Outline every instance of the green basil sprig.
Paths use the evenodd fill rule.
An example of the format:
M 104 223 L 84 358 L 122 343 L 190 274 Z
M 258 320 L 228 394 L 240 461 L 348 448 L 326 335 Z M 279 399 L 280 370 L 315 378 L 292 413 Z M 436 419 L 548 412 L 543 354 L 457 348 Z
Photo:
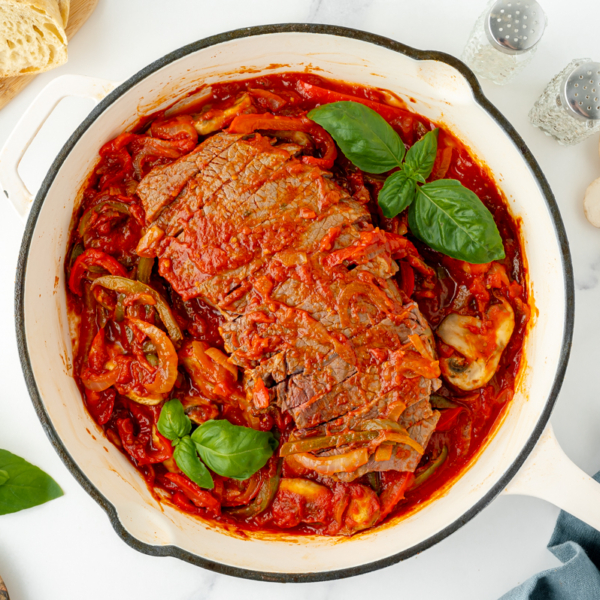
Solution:
M 371 173 L 384 173 L 396 167 L 400 167 L 406 150 L 404 143 L 388 123 L 376 112 L 360 103 L 344 101 L 327 104 L 308 113 L 308 118 L 316 122 L 329 132 L 347 158 L 361 170 Z
M 475 264 L 481 264 L 504 258 L 505 254 L 502 241 L 492 216 L 479 199 L 475 193 L 462 186 L 458 181 L 449 179 L 434 181 L 417 187 L 416 198 L 408 213 L 409 225 L 413 234 L 434 249 L 450 256 Z
M 220 475 L 240 480 L 244 480 L 250 477 L 265 465 L 278 446 L 278 440 L 269 432 L 264 432 L 241 426 L 236 426 L 225 420 L 209 420 L 198 427 L 191 436 L 202 459 L 209 468 Z
M 179 400 L 173 399 L 164 404 L 157 425 L 159 432 L 173 443 L 174 449 L 174 458 L 177 465 L 187 477 L 203 488 L 212 489 L 215 485 L 208 468 L 221 476 L 242 480 L 247 479 L 264 466 L 277 448 L 278 442 L 272 433 L 259 431 L 246 427 L 234 425 L 225 420 L 210 420 L 196 428 L 190 436 L 192 424 Z
M 23 459 L 5 450 L 0 450 L 0 515 L 12 513 L 39 505 L 62 496 L 63 492 L 56 482 L 42 470 Z
M 178 442 L 174 450 L 174 458 L 176 463 L 186 476 L 202 488 L 210 489 L 214 489 L 214 481 L 209 471 L 199 458 L 196 447 L 190 436 L 183 436 Z
M 501 237 L 491 214 L 475 194 L 454 179 L 442 179 L 427 183 L 436 159 L 438 130 L 428 132 L 406 152 L 404 144 L 392 127 L 378 114 L 367 106 L 354 102 L 336 102 L 313 109 L 307 116 L 330 133 L 346 157 L 358 168 L 369 173 L 383 173 L 398 168 L 387 178 L 379 194 L 378 202 L 385 217 L 392 218 L 409 207 L 409 223 L 412 233 L 435 250 L 457 259 L 476 264 L 503 259 L 505 255 Z
M 397 215 L 411 205 L 414 200 L 416 192 L 416 188 L 414 180 L 403 170 L 399 170 L 388 177 L 379 193 L 378 202 L 382 209 L 383 215 L 389 218 Z
M 157 425 L 158 430 L 162 435 L 176 444 L 177 440 L 190 434 L 192 425 L 191 421 L 185 413 L 183 406 L 179 400 L 175 399 L 166 402 L 161 411 Z

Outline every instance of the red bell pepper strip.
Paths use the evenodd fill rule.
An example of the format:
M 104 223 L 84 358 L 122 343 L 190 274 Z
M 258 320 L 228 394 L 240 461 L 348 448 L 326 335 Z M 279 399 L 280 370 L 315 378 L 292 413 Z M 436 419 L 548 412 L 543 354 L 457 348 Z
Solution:
M 114 195 L 107 198 L 86 211 L 81 218 L 78 228 L 79 235 L 85 240 L 85 236 L 88 230 L 97 227 L 99 221 L 102 222 L 108 214 L 109 218 L 113 218 L 120 213 L 124 215 L 131 216 L 138 222 L 141 227 L 145 227 L 145 216 L 143 210 L 135 204 L 114 200 Z M 121 196 L 115 196 L 118 198 L 124 198 Z
M 85 394 L 87 408 L 94 419 L 101 426 L 107 423 L 110 419 L 113 413 L 116 395 L 116 392 L 113 388 L 98 392 L 86 389 Z
M 302 157 L 302 161 L 306 164 L 314 165 L 327 170 L 332 168 L 337 155 L 337 150 L 333 139 L 323 128 L 304 116 L 298 117 L 291 117 L 277 116 L 267 113 L 262 114 L 246 114 L 237 116 L 230 125 L 229 132 L 247 134 L 260 130 L 291 131 L 301 131 L 311 135 L 322 154 L 321 158 L 306 156 Z
M 413 117 L 410 112 L 402 109 L 378 102 L 330 90 L 313 85 L 304 81 L 298 81 L 296 85 L 296 89 L 299 94 L 306 99 L 312 100 L 320 105 L 343 101 L 350 101 L 360 103 L 370 108 L 376 112 L 387 121 L 399 125 L 406 135 L 411 131 L 413 122 Z
M 158 412 L 151 407 L 143 406 L 134 402 L 129 402 L 129 409 L 138 426 L 138 432 L 136 436 L 133 419 L 128 417 L 117 420 L 117 426 L 123 447 L 131 457 L 135 459 L 138 465 L 145 465 L 163 462 L 173 456 L 173 449 L 170 441 L 159 433 L 156 426 Z
M 93 340 L 88 356 L 88 364 L 90 368 L 95 371 L 102 371 L 108 359 L 108 353 L 106 348 L 105 333 L 105 329 L 103 328 L 98 331 Z
M 174 473 L 166 473 L 165 478 L 173 482 L 182 490 L 185 495 L 196 507 L 205 509 L 217 515 L 221 513 L 221 505 L 211 493 L 201 488 L 182 474 Z
M 117 381 L 119 377 L 120 369 L 116 367 L 111 370 L 106 369 L 105 365 L 109 358 L 105 340 L 105 329 L 101 328 L 93 339 L 88 356 L 87 365 L 83 367 L 80 374 L 81 380 L 87 391 L 94 392 L 102 392 L 113 386 Z
M 127 278 L 127 271 L 116 259 L 102 251 L 90 248 L 84 251 L 76 260 L 72 268 L 69 280 L 69 288 L 76 295 L 81 296 L 82 292 L 81 287 L 81 282 L 88 267 L 93 266 L 98 266 L 103 268 L 113 275 L 116 275 Z
M 197 144 L 198 138 L 198 134 L 194 126 L 193 118 L 189 115 L 182 115 L 163 121 L 154 121 L 151 126 L 150 130 L 154 138 L 160 138 L 165 140 L 182 141 L 187 141 L 187 146 L 191 146 L 190 151 Z
M 277 112 L 287 105 L 287 100 L 280 96 L 269 91 L 261 89 L 250 89 L 249 92 L 252 97 L 260 107 L 272 112 Z
M 188 513 L 200 516 L 203 516 L 203 511 L 195 506 L 187 497 L 186 495 L 179 491 L 176 491 L 172 497 L 173 503 L 181 510 Z
M 99 153 L 108 169 L 101 177 L 99 183 L 100 192 L 112 186 L 121 184 L 132 175 L 133 171 L 132 159 L 126 147 L 127 145 L 140 136 L 130 133 L 123 133 L 116 138 L 108 142 L 100 149 Z
M 141 136 L 131 133 L 123 133 L 118 136 L 112 140 L 103 145 L 99 151 L 100 156 L 104 157 L 111 154 L 117 154 L 123 149 L 131 142 Z
M 398 265 L 400 269 L 400 278 L 401 288 L 404 293 L 410 298 L 414 292 L 415 286 L 415 277 L 413 268 L 407 263 L 403 261 L 399 261 Z
M 83 285 L 83 298 L 81 316 L 80 334 L 78 356 L 78 361 L 82 364 L 87 364 L 88 357 L 91 346 L 98 329 L 96 318 L 96 302 L 91 287 L 87 281 Z

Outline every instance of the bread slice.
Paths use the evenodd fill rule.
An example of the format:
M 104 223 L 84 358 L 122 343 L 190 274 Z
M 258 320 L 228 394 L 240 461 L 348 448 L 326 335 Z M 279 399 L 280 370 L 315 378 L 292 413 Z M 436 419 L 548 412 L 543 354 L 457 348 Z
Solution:
M 67 62 L 67 39 L 60 10 L 57 0 L 0 0 L 0 77 L 16 76 L 46 71 Z
M 60 13 L 62 18 L 63 26 L 66 29 L 69 17 L 70 7 L 70 0 L 58 0 L 58 4 Z

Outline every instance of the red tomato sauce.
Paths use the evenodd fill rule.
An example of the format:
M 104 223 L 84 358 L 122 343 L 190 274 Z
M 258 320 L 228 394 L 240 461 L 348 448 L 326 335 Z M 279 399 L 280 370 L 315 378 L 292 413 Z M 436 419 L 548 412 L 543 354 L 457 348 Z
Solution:
M 106 359 L 107 348 L 124 348 L 127 355 L 139 356 L 142 351 L 102 304 L 102 298 L 90 291 L 91 280 L 107 273 L 105 265 L 96 265 L 81 281 L 81 297 L 68 290 L 70 311 L 81 319 L 75 357 L 75 376 L 90 414 L 144 476 L 152 492 L 185 511 L 244 530 L 327 534 L 352 533 L 353 515 L 363 509 L 380 515 L 361 529 L 410 512 L 459 476 L 488 440 L 514 395 L 529 318 L 527 276 L 518 223 L 511 215 L 506 200 L 487 170 L 451 132 L 410 111 L 402 101 L 387 91 L 324 79 L 311 74 L 287 73 L 211 85 L 211 95 L 188 109 L 189 114 L 203 110 L 217 117 L 233 106 L 243 92 L 250 91 L 257 111 L 296 117 L 322 104 L 347 98 L 378 103 L 383 115 L 409 147 L 425 133 L 439 126 L 438 153 L 430 179 L 454 178 L 476 193 L 495 218 L 507 257 L 488 266 L 470 265 L 440 254 L 411 236 L 404 213 L 393 219 L 384 218 L 376 202 L 385 178 L 353 169 L 339 151 L 333 170 L 335 180 L 352 194 L 365 197 L 376 227 L 408 236 L 424 260 L 438 274 L 433 284 L 403 261 L 396 277 L 400 289 L 415 301 L 433 329 L 451 312 L 467 315 L 481 315 L 492 297 L 507 299 L 515 313 L 515 328 L 495 375 L 485 387 L 466 393 L 445 382 L 436 394 L 456 405 L 445 410 L 415 474 L 418 479 L 447 448 L 447 458 L 424 483 L 415 487 L 413 474 L 390 472 L 360 478 L 356 483 L 342 484 L 311 471 L 300 472 L 284 464 L 279 492 L 272 504 L 255 518 L 245 519 L 226 510 L 248 504 L 278 471 L 276 456 L 248 481 L 240 482 L 215 475 L 215 490 L 210 494 L 220 508 L 210 507 L 169 473 L 170 443 L 156 431 L 159 407 L 136 404 L 110 388 L 96 392 L 84 389 L 81 378 L 85 364 Z M 188 151 L 184 137 L 177 138 L 155 155 L 146 150 L 142 139 L 152 127 L 166 119 L 163 111 L 143 118 L 133 132 L 139 136 L 118 147 L 117 139 L 101 157 L 84 190 L 65 268 L 70 277 L 76 257 L 84 249 L 94 248 L 115 258 L 123 268 L 135 273 L 141 262 L 135 251 L 145 225 L 142 206 L 135 192 L 137 182 L 155 166 L 169 164 Z M 198 298 L 184 302 L 154 270 L 148 283 L 168 301 L 185 336 L 223 350 L 219 327 L 223 319 L 218 312 Z M 208 418 L 224 418 L 235 424 L 248 424 L 243 411 L 235 400 L 218 405 L 209 403 L 192 408 L 199 421 Z M 277 413 L 260 416 L 251 426 L 262 430 L 278 429 L 283 443 L 291 430 L 291 417 Z M 138 360 L 129 360 L 129 375 L 119 384 L 134 392 L 147 380 Z M 194 383 L 180 370 L 172 396 L 183 399 L 195 395 Z M 141 319 L 152 322 L 155 313 L 140 305 L 127 309 Z M 449 356 L 453 350 L 437 339 L 439 356 Z M 309 86 L 310 95 L 300 95 L 298 86 Z M 230 390 L 243 396 L 241 385 L 236 382 Z M 104 340 L 97 339 L 100 328 L 104 328 Z M 340 527 L 340 510 L 346 515 Z

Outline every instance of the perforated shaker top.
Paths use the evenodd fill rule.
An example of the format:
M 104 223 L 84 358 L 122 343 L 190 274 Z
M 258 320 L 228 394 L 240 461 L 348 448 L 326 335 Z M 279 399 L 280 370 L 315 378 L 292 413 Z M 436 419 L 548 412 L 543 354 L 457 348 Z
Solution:
M 563 100 L 569 109 L 581 118 L 599 120 L 600 118 L 600 63 L 588 61 L 576 65 L 573 71 L 567 74 L 563 83 L 562 90 Z
M 542 8 L 536 0 L 498 0 L 491 8 L 485 23 L 485 32 L 491 44 L 500 51 L 510 54 L 519 54 L 532 49 L 542 38 L 546 25 L 546 16 Z

